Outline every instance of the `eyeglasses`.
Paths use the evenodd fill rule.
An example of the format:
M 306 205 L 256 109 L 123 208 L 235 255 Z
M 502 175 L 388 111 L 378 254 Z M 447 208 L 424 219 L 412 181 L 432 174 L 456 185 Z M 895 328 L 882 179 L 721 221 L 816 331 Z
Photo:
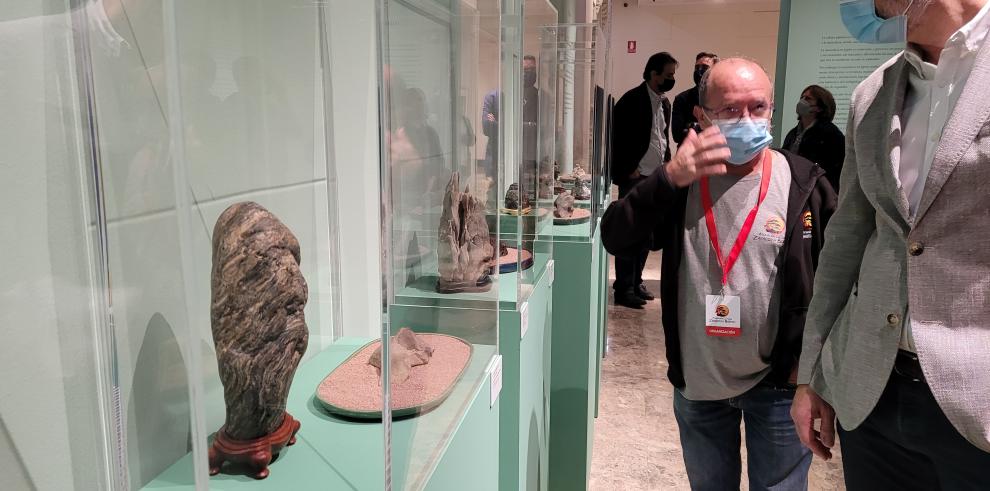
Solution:
M 713 116 L 712 120 L 723 120 L 735 123 L 739 122 L 748 115 L 752 119 L 769 119 L 773 112 L 774 108 L 772 103 L 760 101 L 747 106 L 743 104 L 737 105 L 729 105 L 718 109 L 704 108 L 706 112 Z

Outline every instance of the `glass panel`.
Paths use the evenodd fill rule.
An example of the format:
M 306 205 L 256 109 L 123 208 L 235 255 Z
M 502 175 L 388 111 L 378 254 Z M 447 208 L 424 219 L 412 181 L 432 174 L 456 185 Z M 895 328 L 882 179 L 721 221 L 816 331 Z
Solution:
M 499 169 L 503 200 L 500 216 L 500 234 L 505 256 L 500 256 L 500 269 L 503 295 L 501 301 L 512 306 L 527 301 L 549 260 L 552 252 L 551 237 L 553 222 L 553 159 L 556 58 L 556 43 L 547 39 L 556 33 L 540 28 L 556 23 L 556 10 L 545 0 L 525 2 L 521 26 L 503 24 L 502 69 L 503 91 L 502 96 L 503 116 L 500 122 L 502 129 L 503 166 Z
M 98 180 L 92 169 L 93 149 L 89 142 L 92 113 L 80 100 L 87 93 L 88 74 L 73 56 L 92 35 L 93 41 L 112 48 L 112 36 L 99 37 L 80 9 L 72 10 L 68 1 L 18 2 L 0 2 L 0 182 L 0 205 L 9 212 L 0 231 L 1 269 L 5 281 L 0 286 L 0 325 L 4 326 L 5 338 L 0 347 L 0 372 L 5 377 L 0 395 L 0 467 L 4 489 L 93 490 L 127 485 L 126 477 L 111 470 L 116 464 L 111 413 L 135 409 L 115 377 L 107 295 L 103 287 L 107 278 L 102 259 L 101 210 L 94 206 Z
M 499 143 L 504 136 L 505 100 L 500 83 L 500 2 L 492 0 L 478 1 L 382 0 L 384 95 L 384 160 L 382 169 L 385 211 L 382 234 L 387 245 L 384 296 L 388 305 L 388 331 L 394 335 L 408 327 L 434 349 L 424 370 L 390 379 L 389 394 L 392 403 L 391 452 L 392 489 L 421 489 L 427 482 L 447 444 L 485 380 L 491 360 L 497 355 L 498 313 L 501 283 L 496 266 L 501 194 L 498 171 L 506 157 Z
M 560 174 L 558 189 L 570 190 L 576 196 L 576 208 L 589 210 L 581 213 L 591 219 L 555 220 L 555 239 L 590 241 L 607 198 L 608 188 L 604 171 L 605 159 L 604 147 L 607 118 L 601 100 L 607 92 L 606 70 L 608 49 L 606 38 L 596 24 L 559 25 L 557 32 L 558 48 L 558 109 L 557 161 Z

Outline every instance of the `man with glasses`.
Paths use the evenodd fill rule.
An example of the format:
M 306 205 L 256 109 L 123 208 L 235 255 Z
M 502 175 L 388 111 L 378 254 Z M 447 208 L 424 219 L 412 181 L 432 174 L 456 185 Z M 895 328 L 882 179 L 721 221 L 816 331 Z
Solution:
M 695 114 L 703 130 L 699 135 L 691 129 L 673 159 L 608 209 L 601 223 L 604 246 L 618 257 L 636 252 L 638 243 L 652 230 L 663 250 L 661 300 L 669 379 L 676 388 L 673 406 L 692 490 L 740 489 L 740 421 L 745 421 L 750 489 L 806 490 L 811 452 L 801 444 L 789 415 L 804 324 L 824 228 L 837 200 L 820 167 L 795 154 L 770 150 L 769 121 L 773 112 L 772 86 L 765 70 L 751 61 L 735 58 L 717 63 L 701 80 Z

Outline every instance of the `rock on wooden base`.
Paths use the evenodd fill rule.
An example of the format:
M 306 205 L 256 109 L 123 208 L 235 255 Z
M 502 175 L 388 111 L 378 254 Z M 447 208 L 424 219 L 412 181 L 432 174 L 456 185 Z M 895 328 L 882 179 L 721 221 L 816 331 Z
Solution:
M 271 434 L 250 440 L 237 440 L 230 437 L 226 431 L 226 427 L 222 427 L 217 433 L 209 451 L 209 469 L 210 475 L 218 475 L 224 462 L 246 465 L 254 472 L 252 476 L 256 479 L 263 479 L 269 476 L 268 466 L 285 446 L 290 446 L 296 443 L 296 436 L 301 424 L 285 411 L 282 424 Z

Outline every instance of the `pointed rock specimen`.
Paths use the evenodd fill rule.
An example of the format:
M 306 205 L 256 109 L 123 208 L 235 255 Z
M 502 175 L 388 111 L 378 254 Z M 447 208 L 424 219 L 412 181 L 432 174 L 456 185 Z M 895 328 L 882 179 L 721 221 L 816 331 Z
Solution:
M 213 254 L 211 324 L 226 405 L 226 421 L 221 433 L 234 440 L 258 439 L 276 431 L 283 424 L 287 397 L 294 373 L 307 347 L 308 330 L 303 316 L 309 290 L 300 270 L 300 246 L 292 232 L 272 214 L 256 203 L 243 202 L 232 205 L 219 218 L 213 231 Z
M 403 327 L 391 339 L 390 354 L 390 377 L 393 384 L 401 384 L 409 378 L 412 368 L 429 363 L 433 353 L 433 348 L 427 344 L 409 328 Z M 380 378 L 382 365 L 381 345 L 372 354 L 369 359 L 368 364 L 376 368 Z
M 574 212 L 574 204 L 575 200 L 570 191 L 564 191 L 563 193 L 559 194 L 554 203 L 555 210 L 553 215 L 557 218 L 571 218 Z
M 454 172 L 446 190 L 438 233 L 438 267 L 439 277 L 436 288 L 439 293 L 473 292 L 489 291 L 492 282 L 488 272 L 495 263 L 495 249 L 490 241 L 484 206 L 482 202 L 473 196 L 465 189 L 463 193 L 459 191 L 459 174 Z

